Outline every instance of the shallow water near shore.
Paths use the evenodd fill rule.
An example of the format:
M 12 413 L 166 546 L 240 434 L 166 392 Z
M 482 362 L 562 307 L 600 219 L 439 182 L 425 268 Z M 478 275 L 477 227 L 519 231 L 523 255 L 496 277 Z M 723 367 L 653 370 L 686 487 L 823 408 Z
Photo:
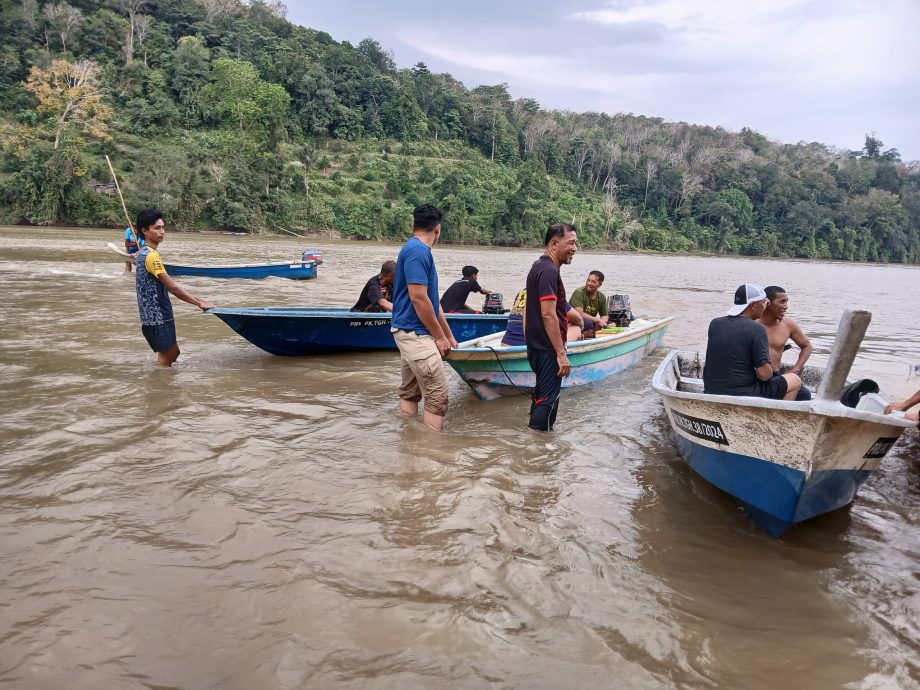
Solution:
M 563 396 L 555 435 L 528 433 L 524 397 L 481 403 L 452 372 L 446 433 L 439 435 L 396 415 L 399 358 L 391 352 L 280 359 L 254 348 L 216 319 L 174 299 L 181 358 L 174 370 L 157 369 L 139 328 L 133 281 L 104 243 L 122 244 L 119 231 L 0 227 L 0 387 L 0 686 L 14 688 L 241 688 L 363 687 L 920 688 L 920 437 L 911 433 L 892 451 L 849 508 L 807 522 L 775 541 L 753 526 L 730 498 L 694 475 L 679 457 L 649 379 L 668 348 L 704 350 L 707 323 L 728 308 L 735 286 L 744 281 L 784 285 L 790 294 L 790 312 L 815 343 L 814 363 L 824 363 L 844 307 L 868 308 L 874 317 L 852 375 L 877 380 L 888 397 L 903 397 L 920 387 L 920 310 L 915 297 L 920 267 L 580 252 L 562 274 L 570 293 L 593 268 L 606 273 L 605 293 L 628 292 L 637 315 L 675 315 L 663 348 L 631 371 Z M 199 263 L 295 258 L 308 247 L 326 254 L 317 279 L 311 281 L 176 279 L 191 292 L 222 306 L 348 306 L 397 245 L 321 240 L 178 234 L 168 232 L 160 250 L 168 262 Z M 439 246 L 434 249 L 443 291 L 467 263 L 479 267 L 481 284 L 512 300 L 539 251 Z

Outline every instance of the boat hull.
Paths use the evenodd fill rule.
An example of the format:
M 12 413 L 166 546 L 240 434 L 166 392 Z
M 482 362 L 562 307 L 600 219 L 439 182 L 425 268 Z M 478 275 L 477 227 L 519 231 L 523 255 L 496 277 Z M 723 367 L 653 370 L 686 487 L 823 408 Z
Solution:
M 169 263 L 163 265 L 170 276 L 187 276 L 217 278 L 263 279 L 270 277 L 277 277 L 299 280 L 316 278 L 318 264 L 322 263 L 321 253 L 315 252 L 309 259 L 300 261 L 278 261 L 253 264 L 194 266 Z M 108 249 L 123 260 L 133 262 L 137 260 L 137 254 L 129 254 L 111 242 L 106 242 Z
M 572 366 L 570 375 L 563 379 L 562 388 L 569 388 L 596 382 L 634 366 L 661 345 L 671 319 L 667 318 L 631 333 L 567 344 L 568 358 Z M 481 400 L 491 400 L 504 396 L 531 392 L 536 384 L 536 376 L 528 363 L 526 347 L 487 348 L 473 347 L 467 352 L 455 350 L 445 359 Z
M 786 402 L 749 398 L 724 397 L 701 394 L 676 393 L 666 384 L 673 353 L 663 361 L 655 376 L 652 387 L 661 394 L 680 454 L 697 474 L 738 500 L 755 523 L 774 537 L 779 537 L 795 524 L 848 505 L 908 424 L 902 420 L 844 407 L 838 403 L 824 401 Z
M 317 273 L 317 266 L 315 261 L 305 262 L 274 263 L 218 266 L 193 266 L 167 263 L 163 265 L 170 276 L 187 276 L 217 278 L 260 279 L 271 277 L 277 277 L 298 280 L 303 280 L 315 278 Z
M 269 353 L 280 356 L 301 356 L 355 351 L 394 350 L 396 346 L 391 331 L 391 313 L 352 312 L 345 309 L 315 308 L 262 308 L 220 308 L 209 310 L 236 332 L 254 345 Z M 504 330 L 507 319 L 506 315 L 464 314 L 447 314 L 446 318 L 456 339 L 469 339 L 481 337 Z

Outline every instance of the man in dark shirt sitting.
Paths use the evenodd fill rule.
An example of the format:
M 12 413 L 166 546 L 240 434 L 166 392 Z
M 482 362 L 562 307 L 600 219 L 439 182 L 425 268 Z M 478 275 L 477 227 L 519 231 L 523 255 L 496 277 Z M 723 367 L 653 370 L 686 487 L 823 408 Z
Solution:
M 462 268 L 462 279 L 456 281 L 443 293 L 440 302 L 443 313 L 475 313 L 475 311 L 466 304 L 466 300 L 471 293 L 489 294 L 489 290 L 482 288 L 478 282 L 478 269 L 474 266 L 469 265 Z
M 383 263 L 380 273 L 368 280 L 356 304 L 352 307 L 350 311 L 373 312 L 392 312 L 392 304 L 390 300 L 390 291 L 393 281 L 396 262 L 392 259 Z
M 774 375 L 766 330 L 758 321 L 764 311 L 767 301 L 766 293 L 761 286 L 747 283 L 736 289 L 733 306 L 726 316 L 713 319 L 709 326 L 705 366 L 703 376 L 705 393 L 719 395 L 746 396 L 776 399 L 794 400 L 801 386 L 801 379 L 795 374 Z

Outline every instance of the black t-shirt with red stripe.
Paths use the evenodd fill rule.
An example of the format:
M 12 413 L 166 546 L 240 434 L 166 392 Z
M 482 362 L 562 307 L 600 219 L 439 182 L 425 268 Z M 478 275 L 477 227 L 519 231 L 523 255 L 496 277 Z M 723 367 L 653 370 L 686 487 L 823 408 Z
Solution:
M 555 299 L 555 310 L 558 321 L 562 344 L 565 343 L 568 323 L 566 312 L 566 294 L 558 267 L 549 256 L 543 255 L 532 265 L 526 281 L 527 294 L 525 339 L 528 348 L 537 351 L 556 352 L 547 334 L 542 320 L 541 305 L 545 299 Z

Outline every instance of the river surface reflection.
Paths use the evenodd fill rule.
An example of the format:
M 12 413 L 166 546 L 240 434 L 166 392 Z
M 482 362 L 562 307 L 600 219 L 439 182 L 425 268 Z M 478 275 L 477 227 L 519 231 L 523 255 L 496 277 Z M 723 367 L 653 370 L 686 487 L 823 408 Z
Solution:
M 732 500 L 690 472 L 676 453 L 661 404 L 648 385 L 663 349 L 629 372 L 564 397 L 554 436 L 528 434 L 523 397 L 482 403 L 451 373 L 451 407 L 443 436 L 395 415 L 398 359 L 390 352 L 304 358 L 275 358 L 249 345 L 215 318 L 174 300 L 182 355 L 175 371 L 157 370 L 139 328 L 132 280 L 103 246 L 118 231 L 0 228 L 0 355 L 4 371 L 0 401 L 0 684 L 13 688 L 240 688 L 362 687 L 905 688 L 920 686 L 920 442 L 915 433 L 894 449 L 851 507 L 811 521 L 774 541 L 750 524 Z M 724 311 L 741 281 L 783 284 L 791 295 L 790 313 L 814 340 L 818 364 L 826 357 L 842 308 L 867 307 L 875 316 L 853 374 L 875 378 L 887 393 L 902 396 L 918 388 L 920 268 L 732 258 L 615 255 L 585 252 L 562 272 L 570 292 L 596 267 L 607 274 L 606 292 L 629 292 L 637 314 L 675 315 L 666 346 L 703 350 L 707 321 Z M 326 252 L 317 280 L 303 282 L 178 279 L 193 292 L 222 306 L 349 306 L 383 260 L 395 257 L 398 245 L 168 233 L 162 253 L 176 263 L 296 257 L 307 246 Z M 507 307 L 538 251 L 436 247 L 443 290 L 466 263 L 478 266 L 482 285 L 504 293 Z

